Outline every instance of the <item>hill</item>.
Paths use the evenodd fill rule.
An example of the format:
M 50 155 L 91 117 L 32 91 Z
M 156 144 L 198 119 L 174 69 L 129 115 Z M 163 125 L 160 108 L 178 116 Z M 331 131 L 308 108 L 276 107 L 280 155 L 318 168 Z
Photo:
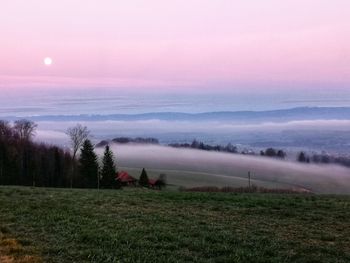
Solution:
M 135 114 L 102 114 L 58 115 L 50 115 L 26 116 L 26 118 L 35 121 L 104 121 L 108 120 L 121 121 L 159 120 L 172 121 L 231 121 L 247 123 L 252 122 L 282 122 L 300 120 L 350 120 L 350 107 L 296 107 L 298 108 L 283 109 L 264 111 L 225 111 L 213 112 L 193 113 L 171 112 L 154 112 Z M 3 119 L 12 120 L 17 119 L 17 116 L 4 116 Z
M 138 178 L 142 168 L 146 168 L 152 178 L 156 178 L 162 173 L 167 175 L 168 181 L 172 185 L 188 187 L 203 186 L 231 186 L 235 187 L 248 186 L 247 176 L 249 171 L 251 172 L 253 183 L 258 186 L 273 188 L 297 188 L 306 189 L 316 193 L 341 194 L 350 194 L 350 168 L 333 165 L 323 165 L 301 164 L 264 157 L 257 157 L 238 154 L 234 154 L 215 152 L 209 152 L 200 150 L 184 149 L 153 145 L 136 145 L 114 144 L 111 147 L 116 155 L 117 159 L 117 163 L 120 168 L 128 171 L 134 176 Z M 102 154 L 103 149 L 97 149 L 98 153 Z

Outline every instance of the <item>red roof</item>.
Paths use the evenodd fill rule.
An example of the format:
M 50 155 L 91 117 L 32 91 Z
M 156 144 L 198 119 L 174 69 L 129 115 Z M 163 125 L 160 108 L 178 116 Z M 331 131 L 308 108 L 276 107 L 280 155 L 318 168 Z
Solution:
M 157 181 L 156 179 L 149 179 L 149 185 L 155 185 Z
M 117 177 L 116 179 L 122 182 L 133 182 L 137 180 L 131 176 L 126 172 L 124 171 L 120 171 L 122 172 L 117 173 Z

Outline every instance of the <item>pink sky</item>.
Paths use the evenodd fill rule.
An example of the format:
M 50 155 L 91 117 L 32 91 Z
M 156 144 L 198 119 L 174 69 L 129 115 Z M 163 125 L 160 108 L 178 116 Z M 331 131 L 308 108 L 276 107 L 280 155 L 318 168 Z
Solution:
M 350 83 L 350 0 L 175 0 L 171 1 L 151 0 L 2 0 L 0 11 L 0 88 L 61 87 L 114 87 L 170 89 L 209 89 L 216 86 L 223 90 L 258 87 L 291 88 L 318 88 L 325 85 L 348 88 Z M 44 57 L 51 57 L 54 63 L 49 67 L 43 65 Z

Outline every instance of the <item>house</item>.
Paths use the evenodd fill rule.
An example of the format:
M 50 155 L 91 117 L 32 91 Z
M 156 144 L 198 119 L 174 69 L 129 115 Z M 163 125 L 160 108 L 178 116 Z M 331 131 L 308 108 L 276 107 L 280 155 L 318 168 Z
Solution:
M 119 183 L 123 186 L 136 186 L 137 181 L 138 180 L 128 174 L 126 171 L 121 171 L 116 174 L 116 181 L 121 182 Z
M 158 180 L 156 179 L 149 179 L 148 181 L 149 187 L 154 188 L 156 187 L 157 183 Z
M 148 184 L 150 188 L 161 190 L 162 187 L 165 187 L 165 184 L 163 180 L 159 179 L 149 179 Z

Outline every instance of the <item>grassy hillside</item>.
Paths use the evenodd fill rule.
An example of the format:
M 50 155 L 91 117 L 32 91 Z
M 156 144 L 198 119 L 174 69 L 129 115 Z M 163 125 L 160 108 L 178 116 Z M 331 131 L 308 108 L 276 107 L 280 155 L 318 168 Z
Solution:
M 213 186 L 231 186 L 236 187 L 247 186 L 247 175 L 250 170 L 254 185 L 265 187 L 280 188 L 298 188 L 307 189 L 315 193 L 326 194 L 350 194 L 350 168 L 333 165 L 321 165 L 303 164 L 278 160 L 271 158 L 256 156 L 250 156 L 239 154 L 233 154 L 187 149 L 180 149 L 168 147 L 149 145 L 111 145 L 117 159 L 117 163 L 119 167 L 127 167 L 134 168 L 129 170 L 133 176 L 139 177 L 142 167 L 147 169 L 153 176 L 158 177 L 160 172 L 167 174 L 169 183 L 174 185 L 187 187 L 208 185 Z M 98 149 L 100 155 L 102 149 Z
M 240 187 L 244 187 L 248 186 L 248 179 L 246 174 L 246 177 L 233 176 L 211 173 L 191 171 L 179 170 L 158 169 L 154 169 L 150 168 L 152 169 L 147 169 L 147 173 L 150 178 L 158 178 L 160 174 L 166 174 L 168 184 L 172 185 L 176 189 L 180 187 L 216 186 L 221 187 L 229 186 Z M 298 189 L 302 189 L 302 187 L 296 186 L 292 184 L 282 183 L 275 181 L 260 180 L 256 179 L 252 179 L 251 183 L 262 187 L 273 188 L 278 188 L 289 189 L 293 188 Z M 139 178 L 142 168 L 119 167 L 120 169 L 126 171 L 136 178 Z
M 350 262 L 350 196 L 285 195 L 198 193 L 187 193 L 171 191 L 154 191 L 138 189 L 127 189 L 119 191 L 108 190 L 104 191 L 90 190 L 47 189 L 16 187 L 0 187 L 0 259 L 13 260 L 13 256 L 22 262 Z

